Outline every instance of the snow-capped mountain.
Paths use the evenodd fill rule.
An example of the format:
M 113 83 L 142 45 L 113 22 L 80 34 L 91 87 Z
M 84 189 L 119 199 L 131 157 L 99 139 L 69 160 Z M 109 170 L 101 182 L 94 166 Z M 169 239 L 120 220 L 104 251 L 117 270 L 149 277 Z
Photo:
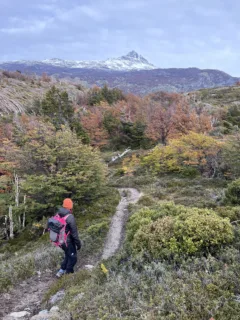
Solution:
M 30 66 L 45 65 L 57 67 L 61 67 L 75 69 L 105 69 L 119 71 L 145 70 L 149 70 L 156 69 L 156 67 L 148 62 L 147 60 L 136 52 L 131 50 L 127 55 L 117 58 L 111 58 L 104 61 L 77 61 L 65 60 L 56 58 L 39 61 L 31 61 L 25 60 L 8 62 L 0 63 L 5 65 L 14 63 L 15 64 Z
M 108 59 L 104 61 L 74 61 L 58 59 L 52 59 L 40 61 L 20 61 L 0 62 L 0 69 L 8 71 L 18 71 L 29 74 L 35 74 L 40 76 L 44 73 L 59 79 L 63 78 L 73 81 L 81 81 L 84 86 L 89 87 L 96 85 L 100 87 L 106 84 L 110 87 L 118 88 L 128 93 L 133 93 L 143 95 L 156 91 L 187 92 L 197 90 L 203 88 L 209 88 L 233 85 L 240 79 L 232 76 L 218 70 L 211 70 L 207 69 L 203 70 L 196 68 L 177 68 L 163 69 L 157 68 L 136 52 L 131 50 L 127 55 L 117 58 Z

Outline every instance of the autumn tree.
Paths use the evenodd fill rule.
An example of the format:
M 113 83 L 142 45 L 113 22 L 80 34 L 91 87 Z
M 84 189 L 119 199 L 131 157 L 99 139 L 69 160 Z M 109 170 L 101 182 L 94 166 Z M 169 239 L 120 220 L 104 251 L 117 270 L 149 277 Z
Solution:
M 211 118 L 208 114 L 202 111 L 198 114 L 193 108 L 191 108 L 186 99 L 180 95 L 176 94 L 162 93 L 157 93 L 152 96 L 148 97 L 146 101 L 146 111 L 145 115 L 148 127 L 147 128 L 147 135 L 155 141 L 166 145 L 168 139 L 178 136 L 180 134 L 186 134 L 190 131 L 194 131 L 200 133 L 204 133 L 208 132 L 212 129 Z
M 203 134 L 199 134 L 191 131 L 188 135 L 184 135 L 180 138 L 170 140 L 168 146 L 156 146 L 143 160 L 143 165 L 149 168 L 155 173 L 168 172 L 185 172 L 192 168 L 197 170 L 201 175 L 205 175 L 209 177 L 214 177 L 218 175 L 220 170 L 222 144 L 213 138 Z
M 90 139 L 90 143 L 94 146 L 99 146 L 101 147 L 107 144 L 109 136 L 107 131 L 104 126 L 103 121 L 104 123 L 104 117 L 103 112 L 100 108 L 96 107 L 94 107 L 81 117 L 81 123 L 84 129 L 87 133 Z
M 149 138 L 164 145 L 166 145 L 169 136 L 173 130 L 174 126 L 174 113 L 175 109 L 173 105 L 172 105 L 167 108 L 158 103 L 149 101 L 149 102 L 146 109 L 146 119 L 148 126 L 147 130 L 147 134 Z
M 41 77 L 41 80 L 44 82 L 51 82 L 51 79 L 46 72 L 44 72 Z
M 146 148 L 149 143 L 149 139 L 147 138 L 145 133 L 146 129 L 146 124 L 142 119 L 140 110 L 141 106 L 140 101 L 142 100 L 136 97 L 136 99 L 128 94 L 126 101 L 120 101 L 111 107 L 106 109 L 104 113 L 104 117 L 103 124 L 105 128 L 109 134 L 110 144 L 112 148 L 116 149 L 120 149 L 124 147 L 139 148 Z

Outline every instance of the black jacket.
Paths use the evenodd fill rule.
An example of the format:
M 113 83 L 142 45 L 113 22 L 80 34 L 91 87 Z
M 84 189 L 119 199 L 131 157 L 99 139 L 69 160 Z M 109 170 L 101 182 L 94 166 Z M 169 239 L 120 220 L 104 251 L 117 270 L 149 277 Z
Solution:
M 58 210 L 58 213 L 60 217 L 65 217 L 63 216 L 69 215 L 66 220 L 67 225 L 66 226 L 66 233 L 68 233 L 70 231 L 67 241 L 68 244 L 71 243 L 76 245 L 78 251 L 81 247 L 81 242 L 79 238 L 78 231 L 75 219 L 74 217 L 68 209 L 62 208 Z

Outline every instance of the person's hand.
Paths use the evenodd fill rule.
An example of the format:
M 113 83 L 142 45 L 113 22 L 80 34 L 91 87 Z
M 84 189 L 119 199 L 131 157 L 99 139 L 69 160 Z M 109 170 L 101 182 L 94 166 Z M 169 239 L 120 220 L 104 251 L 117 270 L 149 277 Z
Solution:
M 80 244 L 76 246 L 77 251 L 78 251 L 82 248 L 83 244 L 82 240 L 80 240 L 79 243 Z

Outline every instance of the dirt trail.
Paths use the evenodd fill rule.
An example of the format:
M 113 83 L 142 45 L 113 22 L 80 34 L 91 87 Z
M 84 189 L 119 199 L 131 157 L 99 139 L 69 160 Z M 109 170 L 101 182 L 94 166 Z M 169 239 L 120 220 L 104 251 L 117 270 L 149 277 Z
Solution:
M 141 197 L 141 193 L 139 193 L 136 189 L 130 188 L 126 188 L 122 189 L 118 189 L 121 195 L 121 200 L 118 206 L 115 214 L 112 220 L 111 226 L 108 234 L 106 243 L 105 244 L 103 252 L 102 259 L 107 259 L 113 256 L 120 246 L 122 237 L 123 230 L 126 219 L 128 215 L 128 205 L 131 203 L 136 203 L 139 199 Z
M 0 319 L 6 320 L 10 319 L 6 315 L 13 312 L 28 311 L 32 315 L 36 313 L 40 309 L 41 302 L 45 293 L 53 282 L 54 280 L 53 276 L 51 271 L 41 276 L 35 276 L 31 278 L 26 280 L 19 284 L 9 292 L 4 294 L 0 294 L 0 306 L 1 304 L 0 313 Z
M 33 316 L 39 309 L 42 300 L 45 293 L 53 282 L 55 281 L 55 278 L 51 271 L 40 276 L 35 276 L 19 284 L 9 292 L 4 294 L 0 294 L 0 319 L 6 320 L 13 319 L 6 316 L 13 312 L 27 311 Z M 131 188 L 125 188 L 123 189 L 119 189 L 121 196 L 121 200 L 112 219 L 111 225 L 103 251 L 102 259 L 106 259 L 114 255 L 120 246 L 123 234 L 124 225 L 128 216 L 128 204 L 137 202 L 142 195 L 135 189 Z M 31 316 L 28 317 L 23 319 L 30 319 Z

